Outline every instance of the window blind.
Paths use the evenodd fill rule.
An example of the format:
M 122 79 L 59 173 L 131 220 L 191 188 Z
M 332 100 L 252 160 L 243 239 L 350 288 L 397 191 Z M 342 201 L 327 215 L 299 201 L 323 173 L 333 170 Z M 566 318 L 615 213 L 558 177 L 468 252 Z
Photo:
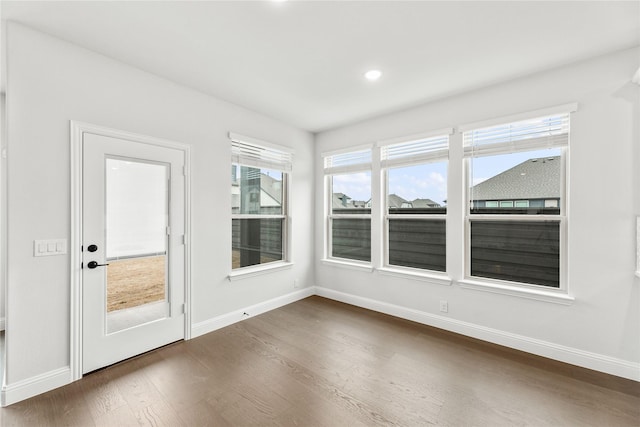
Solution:
M 422 139 L 386 145 L 381 146 L 381 166 L 384 168 L 394 166 L 400 166 L 416 164 L 439 160 L 447 159 L 449 148 L 449 135 L 442 135 Z
M 232 162 L 235 163 L 260 168 L 266 168 L 288 172 L 292 171 L 293 153 L 284 147 L 279 148 L 273 144 L 266 143 L 252 138 L 230 133 L 229 135 L 232 145 Z
M 367 170 L 371 170 L 372 152 L 371 148 L 354 151 L 337 153 L 333 154 L 324 154 L 324 168 L 325 174 L 331 174 L 343 172 L 349 172 Z
M 569 142 L 570 113 L 564 113 L 530 119 L 466 131 L 463 133 L 464 157 L 493 155 L 499 153 L 524 151 L 567 146 Z

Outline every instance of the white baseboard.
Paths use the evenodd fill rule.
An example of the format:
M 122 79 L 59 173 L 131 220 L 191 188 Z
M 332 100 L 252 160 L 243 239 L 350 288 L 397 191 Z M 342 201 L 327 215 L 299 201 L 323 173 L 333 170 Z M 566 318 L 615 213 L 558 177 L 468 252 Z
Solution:
M 65 367 L 52 371 L 5 386 L 0 393 L 0 405 L 4 407 L 68 384 L 71 382 L 71 371 L 69 367 Z
M 202 335 L 233 324 L 253 316 L 258 315 L 294 302 L 306 298 L 315 294 L 315 287 L 307 287 L 279 297 L 227 313 L 205 321 L 192 325 L 191 334 L 191 339 Z
M 471 337 L 563 362 L 621 377 L 633 380 L 640 381 L 640 364 L 552 343 L 473 324 L 438 315 L 337 291 L 323 287 L 315 286 L 316 295 L 375 311 Z

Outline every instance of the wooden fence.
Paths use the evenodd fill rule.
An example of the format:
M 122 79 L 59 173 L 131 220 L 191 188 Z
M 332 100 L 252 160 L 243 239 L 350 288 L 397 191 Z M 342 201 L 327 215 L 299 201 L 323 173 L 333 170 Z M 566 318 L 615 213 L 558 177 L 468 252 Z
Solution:
M 282 259 L 283 255 L 282 229 L 283 219 L 279 218 L 272 219 L 232 219 L 232 250 L 240 252 L 237 264 L 233 268 L 249 266 Z
M 559 221 L 492 221 L 471 219 L 471 275 L 475 276 L 555 287 L 559 287 L 560 279 L 559 267 L 560 263 L 559 254 L 560 230 Z M 446 221 L 440 218 L 424 219 L 391 217 L 389 221 L 389 264 L 436 271 L 446 271 Z M 257 264 L 261 258 L 272 260 L 282 259 L 282 219 L 262 219 L 258 220 L 233 220 L 233 249 L 253 255 L 252 261 L 242 261 L 243 266 Z M 334 257 L 371 262 L 371 220 L 367 218 L 351 218 L 341 217 L 332 219 L 332 242 L 331 255 Z M 254 234 L 260 238 L 242 240 L 241 225 L 248 221 L 257 221 L 259 226 Z M 340 209 L 339 214 L 357 214 L 370 213 L 370 209 Z M 419 213 L 412 209 L 401 209 L 402 213 Z M 390 213 L 400 214 L 399 210 Z M 248 222 L 243 227 L 250 227 Z M 440 213 L 447 212 L 442 208 Z
M 471 275 L 476 276 L 556 287 L 559 287 L 559 269 L 560 261 L 559 257 L 560 227 L 559 221 L 493 221 L 473 220 L 471 224 Z

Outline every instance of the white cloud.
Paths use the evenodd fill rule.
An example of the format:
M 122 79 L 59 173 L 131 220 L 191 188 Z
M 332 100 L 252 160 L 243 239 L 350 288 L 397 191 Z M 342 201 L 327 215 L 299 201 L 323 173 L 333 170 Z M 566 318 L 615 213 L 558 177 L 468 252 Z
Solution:
M 371 179 L 370 172 L 359 172 L 361 173 L 356 173 L 341 175 L 333 175 L 333 193 L 343 193 L 355 200 L 368 201 L 371 197 Z
M 411 201 L 420 198 L 428 198 L 440 203 L 447 199 L 446 184 L 446 180 L 442 173 L 432 171 L 425 177 L 418 176 L 413 174 L 405 174 L 393 177 L 389 182 L 389 190 L 390 194 L 395 194 L 407 200 Z

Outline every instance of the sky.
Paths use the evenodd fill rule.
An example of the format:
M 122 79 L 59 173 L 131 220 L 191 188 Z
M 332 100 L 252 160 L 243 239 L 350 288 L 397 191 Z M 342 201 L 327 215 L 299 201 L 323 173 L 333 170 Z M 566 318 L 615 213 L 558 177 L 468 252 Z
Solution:
M 389 169 L 388 178 L 389 194 L 395 194 L 409 201 L 419 198 L 432 200 L 442 205 L 447 198 L 447 162 L 437 162 L 413 166 Z M 561 154 L 561 149 L 546 149 L 542 150 L 475 158 L 470 161 L 472 183 L 475 185 L 501 173 L 529 159 L 536 158 L 557 156 Z M 333 192 L 346 194 L 354 200 L 367 201 L 371 198 L 371 172 L 360 172 L 333 176 Z

